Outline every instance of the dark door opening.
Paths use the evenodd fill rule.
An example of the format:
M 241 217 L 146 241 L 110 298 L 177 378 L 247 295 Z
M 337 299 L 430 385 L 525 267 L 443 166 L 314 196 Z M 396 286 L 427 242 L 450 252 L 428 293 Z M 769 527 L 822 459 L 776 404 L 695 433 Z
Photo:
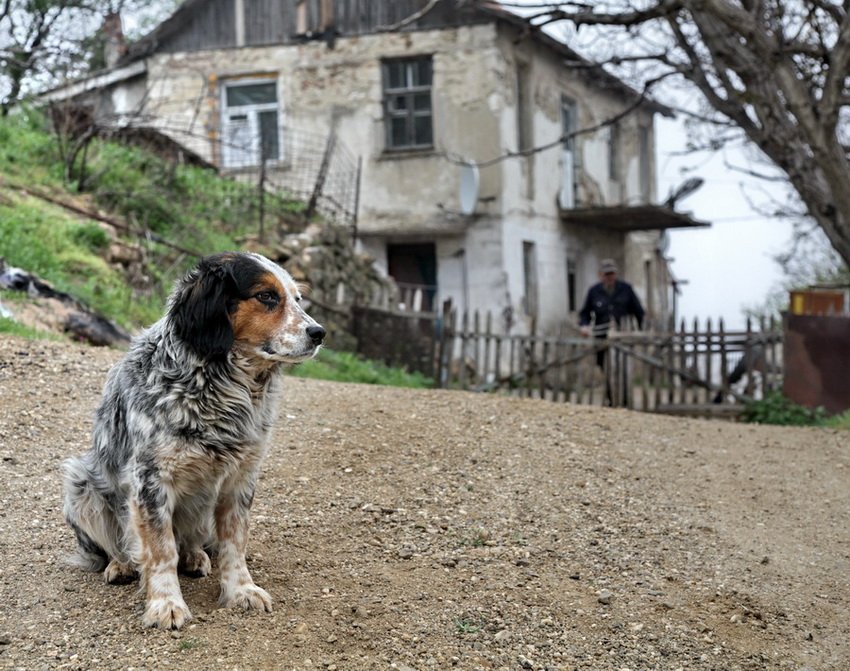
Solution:
M 387 244 L 387 255 L 388 273 L 396 282 L 403 295 L 411 294 L 418 289 L 422 289 L 422 309 L 426 311 L 433 310 L 437 292 L 437 274 L 436 247 L 434 243 L 418 243 L 414 244 Z

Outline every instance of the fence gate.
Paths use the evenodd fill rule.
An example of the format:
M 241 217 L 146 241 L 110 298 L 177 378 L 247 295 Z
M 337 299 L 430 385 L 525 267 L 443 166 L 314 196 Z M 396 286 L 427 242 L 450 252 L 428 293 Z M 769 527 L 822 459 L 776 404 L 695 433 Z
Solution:
M 710 320 L 701 328 L 696 321 L 691 329 L 683 322 L 678 329 L 635 331 L 611 331 L 606 339 L 584 338 L 566 324 L 558 336 L 505 335 L 494 332 L 492 315 L 462 314 L 446 309 L 442 316 L 437 354 L 438 387 L 483 391 L 504 391 L 516 395 L 585 404 L 625 407 L 646 411 L 709 416 L 738 414 L 745 402 L 761 398 L 766 391 L 781 388 L 782 333 L 775 322 L 748 323 L 744 330 L 726 331 L 722 319 L 714 329 Z

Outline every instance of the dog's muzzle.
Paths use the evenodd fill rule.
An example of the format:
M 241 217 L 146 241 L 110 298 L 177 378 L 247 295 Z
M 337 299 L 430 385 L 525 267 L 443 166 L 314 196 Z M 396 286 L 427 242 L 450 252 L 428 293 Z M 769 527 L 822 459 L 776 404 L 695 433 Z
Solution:
M 307 327 L 306 331 L 307 335 L 315 346 L 321 345 L 326 335 L 326 330 L 320 325 L 317 324 Z

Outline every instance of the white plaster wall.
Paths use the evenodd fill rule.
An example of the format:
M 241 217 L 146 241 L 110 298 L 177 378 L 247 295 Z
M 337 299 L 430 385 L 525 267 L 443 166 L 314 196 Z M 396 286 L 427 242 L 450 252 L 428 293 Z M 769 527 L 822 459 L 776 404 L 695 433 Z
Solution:
M 338 40 L 333 50 L 318 42 L 300 45 L 160 55 L 150 59 L 146 112 L 167 118 L 163 128 L 210 161 L 220 125 L 220 84 L 223 79 L 265 74 L 277 78 L 284 123 L 298 129 L 325 135 L 335 119 L 340 140 L 355 154 L 364 157 L 358 230 L 365 236 L 361 244 L 386 272 L 386 236 L 419 235 L 437 241 L 438 280 L 442 294 L 461 306 L 468 294 L 470 305 L 499 312 L 509 305 L 520 317 L 523 286 L 522 241 L 532 240 L 537 246 L 541 330 L 554 329 L 566 316 L 566 258 L 575 257 L 587 285 L 594 281 L 599 259 L 612 255 L 625 264 L 622 237 L 582 231 L 573 235 L 560 220 L 556 201 L 562 174 L 560 146 L 525 159 L 511 159 L 482 169 L 478 218 L 468 219 L 457 215 L 459 167 L 445 158 L 447 154 L 481 162 L 517 148 L 516 51 L 530 61 L 534 104 L 533 141 L 536 146 L 551 142 L 561 135 L 560 101 L 563 93 L 578 103 L 579 128 L 593 125 L 621 111 L 627 102 L 564 66 L 562 59 L 529 39 L 516 43 L 513 35 L 491 24 L 457 29 L 363 36 Z M 432 53 L 434 68 L 433 95 L 435 150 L 416 154 L 386 154 L 384 144 L 380 58 Z M 608 180 L 608 149 L 604 132 L 577 138 L 583 173 L 578 195 L 580 204 L 610 204 L 622 189 Z M 621 170 L 625 200 L 639 192 L 636 117 L 630 117 L 621 124 Z M 458 250 L 462 248 L 468 269 L 465 293 Z
M 267 73 L 277 78 L 285 122 L 295 129 L 326 135 L 335 116 L 340 139 L 353 153 L 364 157 L 359 227 L 364 234 L 396 231 L 400 228 L 442 230 L 449 228 L 443 212 L 459 210 L 458 191 L 459 167 L 444 158 L 444 154 L 477 160 L 494 156 L 493 138 L 499 134 L 492 108 L 499 83 L 489 74 L 499 54 L 494 42 L 495 27 L 485 25 L 455 29 L 365 36 L 338 40 L 333 50 L 318 42 L 294 46 L 238 49 L 156 56 L 150 62 L 150 113 L 167 116 L 169 129 L 193 127 L 192 149 L 213 160 L 210 139 L 216 139 L 219 122 L 219 83 L 225 79 Z M 385 153 L 380 59 L 416 55 L 433 55 L 434 77 L 433 100 L 435 151 L 407 153 Z M 482 171 L 481 193 L 499 199 L 498 170 Z

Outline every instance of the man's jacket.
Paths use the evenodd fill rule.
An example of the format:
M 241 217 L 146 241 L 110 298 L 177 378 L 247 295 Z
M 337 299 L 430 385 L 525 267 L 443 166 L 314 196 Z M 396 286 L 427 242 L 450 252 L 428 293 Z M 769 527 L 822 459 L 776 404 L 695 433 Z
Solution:
M 620 280 L 616 280 L 613 293 L 609 294 L 600 281 L 589 289 L 584 305 L 579 314 L 581 326 L 590 325 L 592 316 L 595 325 L 594 332 L 599 335 L 607 331 L 609 324 L 612 319 L 619 325 L 623 317 L 630 315 L 634 316 L 638 323 L 638 327 L 642 328 L 645 313 L 636 294 L 630 284 Z

